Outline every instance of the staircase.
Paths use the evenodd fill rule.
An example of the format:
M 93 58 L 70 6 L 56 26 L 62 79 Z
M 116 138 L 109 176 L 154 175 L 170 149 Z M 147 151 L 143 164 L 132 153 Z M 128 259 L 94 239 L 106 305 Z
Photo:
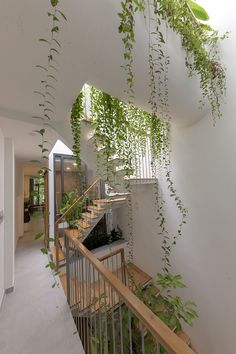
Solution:
M 69 300 L 72 314 L 77 325 L 80 326 L 82 322 L 84 327 L 89 318 L 96 318 L 100 312 L 109 312 L 111 315 L 118 312 L 120 307 L 120 298 L 118 293 L 113 292 L 109 284 L 107 283 L 102 284 L 100 278 L 95 276 L 91 282 L 91 269 L 85 269 L 82 265 L 83 271 L 77 279 L 73 277 L 71 280 L 69 294 L 67 289 L 68 283 L 68 275 L 64 274 L 60 275 L 60 280 L 66 296 Z M 122 248 L 100 258 L 98 261 L 105 265 L 108 271 L 112 273 L 116 277 L 130 290 L 135 294 L 137 289 L 141 290 L 144 297 L 146 293 L 151 291 L 152 295 L 156 297 L 160 296 L 160 291 L 153 282 L 151 276 L 146 273 L 136 265 L 133 263 L 125 262 L 124 249 Z M 182 330 L 174 333 L 189 347 L 191 346 L 191 342 L 190 337 Z M 86 339 L 84 339 L 84 346 L 86 353 L 90 352 L 87 346 L 87 339 L 88 333 L 86 333 Z M 82 343 L 84 333 L 82 330 L 80 334 L 82 337 Z M 76 291 L 71 291 L 72 289 L 76 289 Z
M 99 198 L 101 194 L 100 179 L 99 177 L 85 192 L 82 196 L 77 199 L 72 205 L 69 210 L 64 213 L 57 221 L 55 225 L 57 231 L 56 241 L 54 245 L 50 247 L 52 261 L 55 262 L 58 268 L 65 265 L 65 258 L 64 235 L 71 236 L 82 241 L 84 241 L 104 216 L 109 213 L 109 214 L 115 209 L 124 206 L 127 202 L 128 193 L 115 193 L 103 199 Z M 82 210 L 80 218 L 74 221 L 73 228 L 68 229 L 66 221 L 66 214 L 69 214 L 73 208 L 76 208 L 80 201 L 82 204 Z

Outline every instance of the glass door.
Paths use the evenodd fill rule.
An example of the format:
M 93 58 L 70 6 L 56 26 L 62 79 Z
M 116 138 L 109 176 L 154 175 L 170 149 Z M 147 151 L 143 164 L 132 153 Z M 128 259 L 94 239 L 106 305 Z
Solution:
M 68 195 L 74 191 L 77 195 L 81 195 L 86 184 L 86 168 L 85 164 L 82 164 L 82 180 L 74 157 L 69 155 L 64 155 L 54 154 L 54 184 L 55 206 L 55 221 L 61 214 L 61 209 L 63 205 L 63 199 Z

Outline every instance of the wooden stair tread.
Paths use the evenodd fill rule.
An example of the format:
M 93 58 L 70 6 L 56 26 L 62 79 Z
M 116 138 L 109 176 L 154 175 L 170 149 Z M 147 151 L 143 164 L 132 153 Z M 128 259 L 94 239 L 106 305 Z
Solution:
M 80 238 L 84 237 L 84 235 L 82 231 L 78 229 L 67 229 L 65 230 L 65 234 L 67 237 L 76 238 Z
M 86 229 L 90 228 L 93 226 L 88 222 L 87 221 L 80 219 L 82 220 L 78 220 L 77 222 L 77 226 L 78 224 L 81 228 Z
M 56 262 L 56 246 L 51 246 L 50 250 L 52 255 L 53 261 Z M 61 249 L 60 247 L 59 250 L 59 262 L 61 262 L 65 260 L 65 254 Z
M 64 237 L 59 237 L 59 242 L 61 247 L 64 248 L 65 246 L 65 241 Z
M 126 266 L 126 272 L 128 277 L 129 283 L 129 287 L 131 288 L 135 287 L 140 286 L 143 288 L 144 288 L 152 281 L 152 277 L 143 271 L 133 263 L 127 263 Z
M 100 207 L 92 205 L 91 205 L 86 208 L 89 210 L 102 212 L 106 209 L 101 207 Z
M 160 292 L 160 291 L 157 287 L 156 285 L 152 284 L 149 285 L 144 289 L 143 290 L 144 297 L 149 296 L 147 295 L 152 295 L 156 297 L 157 297 Z
M 127 199 L 124 197 L 122 198 L 107 199 L 103 199 L 93 200 L 94 205 L 95 204 L 110 204 L 114 203 L 125 202 Z
M 82 217 L 86 218 L 87 219 L 93 219 L 91 220 L 96 219 L 99 217 L 99 216 L 95 214 L 87 212 L 83 212 L 85 213 L 82 213 Z

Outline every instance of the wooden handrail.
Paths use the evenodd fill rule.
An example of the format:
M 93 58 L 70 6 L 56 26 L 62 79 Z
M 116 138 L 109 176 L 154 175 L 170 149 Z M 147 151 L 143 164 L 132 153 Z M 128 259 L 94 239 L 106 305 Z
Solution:
M 83 194 L 75 200 L 75 202 L 66 210 L 64 214 L 59 217 L 60 218 L 56 220 L 55 224 L 58 225 L 64 218 L 74 207 L 76 204 L 80 202 L 93 187 L 101 180 L 100 176 L 99 178 L 97 178 Z
M 159 343 L 167 350 L 169 354 L 197 354 L 189 347 L 174 333 L 140 300 L 114 275 L 77 239 L 73 239 L 72 237 L 69 237 L 74 246 L 87 258 L 102 276 L 106 281 L 119 295 L 125 303 L 139 319 L 150 332 Z

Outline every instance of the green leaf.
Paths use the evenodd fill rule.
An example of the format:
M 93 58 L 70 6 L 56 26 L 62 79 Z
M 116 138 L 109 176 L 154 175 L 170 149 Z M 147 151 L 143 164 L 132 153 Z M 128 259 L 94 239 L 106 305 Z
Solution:
M 40 68 L 46 71 L 47 71 L 49 70 L 45 67 L 41 65 L 36 65 L 36 68 Z
M 59 31 L 59 27 L 58 26 L 54 26 L 51 30 L 52 34 L 54 32 L 58 32 Z
M 47 40 L 43 38 L 40 38 L 39 41 L 44 42 L 50 45 L 50 42 Z
M 59 10 L 56 11 L 59 12 L 61 16 L 62 16 L 65 21 L 67 21 L 67 19 L 63 12 L 62 12 Z
M 43 254 L 47 255 L 48 254 L 48 250 L 45 246 L 44 248 L 41 248 L 40 250 Z
M 44 234 L 43 232 L 38 232 L 40 233 L 36 233 L 35 236 L 35 240 L 37 240 L 41 238 Z
M 36 91 L 33 92 L 36 94 L 38 94 L 42 96 L 42 97 L 46 97 L 44 96 L 46 95 L 41 92 L 36 90 Z
M 49 0 L 51 1 L 51 5 L 54 7 L 56 7 L 58 4 L 59 0 Z
M 59 42 L 58 43 L 58 39 L 57 41 L 54 37 L 52 40 L 53 41 L 61 48 L 61 46 Z
M 209 16 L 205 9 L 199 5 L 195 2 L 191 0 L 188 0 L 188 4 L 196 18 L 202 21 L 207 21 L 209 20 Z
M 41 135 L 42 137 L 44 135 L 45 131 L 45 129 L 43 128 L 39 130 L 37 130 L 33 131 Z

